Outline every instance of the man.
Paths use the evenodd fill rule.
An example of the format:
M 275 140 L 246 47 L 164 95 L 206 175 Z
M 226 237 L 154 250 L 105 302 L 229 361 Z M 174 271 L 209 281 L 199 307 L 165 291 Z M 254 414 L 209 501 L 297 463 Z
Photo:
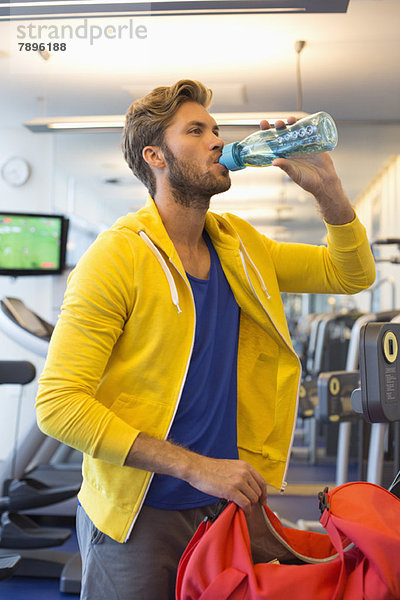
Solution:
M 247 223 L 232 215 L 219 216 L 208 212 L 210 197 L 230 188 L 229 171 L 218 163 L 223 146 L 216 123 L 207 111 L 211 92 L 198 82 L 183 80 L 173 86 L 158 88 L 129 108 L 124 133 L 124 153 L 129 166 L 148 188 L 151 197 L 145 208 L 118 220 L 111 230 L 101 235 L 78 264 L 69 281 L 62 312 L 53 335 L 37 401 L 38 422 L 43 431 L 84 452 L 83 477 L 77 521 L 78 535 L 83 563 L 82 599 L 159 600 L 173 598 L 176 569 L 180 556 L 202 518 L 212 512 L 219 498 L 231 499 L 248 512 L 253 505 L 266 502 L 266 483 L 283 489 L 295 424 L 300 367 L 290 340 L 279 291 L 293 292 L 356 293 L 374 282 L 374 265 L 365 233 L 343 191 L 329 155 L 323 154 L 273 162 L 305 189 L 314 194 L 328 228 L 328 248 L 296 244 L 277 243 L 259 234 Z

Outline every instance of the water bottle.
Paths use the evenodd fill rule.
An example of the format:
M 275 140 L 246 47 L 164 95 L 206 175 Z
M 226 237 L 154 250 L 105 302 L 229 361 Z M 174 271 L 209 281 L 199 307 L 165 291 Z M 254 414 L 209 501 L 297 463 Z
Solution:
M 277 129 L 261 130 L 248 136 L 244 140 L 225 145 L 219 162 L 232 171 L 243 169 L 247 166 L 253 166 L 262 167 L 271 165 L 272 161 L 277 158 L 287 158 L 294 154 L 303 154 L 326 151 L 334 149 L 337 143 L 337 130 L 333 118 L 325 112 L 319 112 L 303 118 L 283 129 Z

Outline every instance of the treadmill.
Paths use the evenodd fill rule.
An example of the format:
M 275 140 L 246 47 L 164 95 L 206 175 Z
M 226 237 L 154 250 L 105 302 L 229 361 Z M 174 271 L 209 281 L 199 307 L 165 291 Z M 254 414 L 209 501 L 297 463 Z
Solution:
M 34 419 L 28 431 L 18 444 L 16 448 L 6 459 L 0 468 L 0 493 L 7 493 L 7 479 L 19 479 L 28 476 L 50 487 L 67 485 L 79 487 L 82 480 L 81 470 L 82 458 L 81 453 L 42 433 Z M 0 328 L 5 334 L 23 347 L 42 357 L 46 357 L 49 343 L 54 327 L 26 306 L 21 299 L 10 297 L 3 297 L 0 301 Z M 65 516 L 75 516 L 77 503 L 75 498 L 46 508 L 46 514 Z M 35 514 L 43 514 L 42 509 L 36 509 Z
M 76 496 L 81 484 L 81 459 L 75 463 L 60 464 L 60 457 L 68 457 L 75 451 L 46 436 L 39 430 L 35 419 L 27 435 L 11 453 L 2 469 L 0 479 L 3 489 L 3 495 L 0 499 L 0 569 L 4 565 L 4 577 L 12 573 L 18 576 L 47 577 L 60 578 L 60 591 L 79 595 L 81 582 L 81 561 L 79 553 L 56 552 L 45 548 L 63 544 L 71 534 L 70 530 L 38 527 L 32 519 L 15 511 L 23 510 L 31 515 L 38 514 L 68 515 L 75 516 L 77 504 Z M 42 356 L 46 355 L 53 327 L 30 310 L 21 300 L 14 298 L 3 298 L 0 302 L 0 328 L 13 339 L 30 350 Z M 36 375 L 34 366 L 26 361 L 0 361 L 0 383 L 12 383 L 23 385 L 33 380 Z M 51 460 L 51 464 L 41 466 L 40 461 L 44 459 Z M 11 555 L 10 549 L 15 549 L 15 555 Z

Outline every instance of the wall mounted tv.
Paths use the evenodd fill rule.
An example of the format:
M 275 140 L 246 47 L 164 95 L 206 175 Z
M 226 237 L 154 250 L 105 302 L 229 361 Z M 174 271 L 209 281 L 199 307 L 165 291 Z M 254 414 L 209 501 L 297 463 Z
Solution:
M 68 219 L 61 215 L 34 213 L 16 213 L 0 211 L 0 275 L 16 276 L 60 274 L 64 270 L 68 227 Z

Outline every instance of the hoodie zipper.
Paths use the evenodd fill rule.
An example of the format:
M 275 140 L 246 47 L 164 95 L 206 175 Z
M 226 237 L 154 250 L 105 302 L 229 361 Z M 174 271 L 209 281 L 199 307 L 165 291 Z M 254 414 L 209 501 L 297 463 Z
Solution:
M 280 332 L 254 288 L 251 282 L 245 262 L 245 255 L 250 263 L 260 283 L 262 288 L 266 293 L 268 300 L 270 297 L 265 284 L 257 268 L 246 251 L 245 247 L 239 236 L 240 246 L 239 252 L 245 274 L 251 289 L 254 295 L 257 299 L 278 334 L 290 351 L 293 352 L 289 345 Z M 300 360 L 296 354 L 296 357 L 300 367 L 300 373 L 297 390 L 296 398 L 295 415 L 288 452 L 286 459 L 286 463 L 281 485 L 280 492 L 284 493 L 287 486 L 286 478 L 290 460 L 294 439 L 296 419 L 298 411 L 299 395 L 301 380 L 301 373 L 302 369 Z
M 185 283 L 189 290 L 192 299 L 194 310 L 194 315 L 193 332 L 190 350 L 177 400 L 175 405 L 175 409 L 168 428 L 164 438 L 165 440 L 167 439 L 178 409 L 186 380 L 193 351 L 195 338 L 196 324 L 196 313 L 193 293 L 190 285 L 173 261 L 169 257 L 169 262 L 176 270 Z M 170 285 L 172 300 L 178 309 L 178 313 L 182 312 L 179 306 L 179 299 L 174 280 L 164 259 L 158 249 L 150 239 L 144 232 L 140 231 L 139 234 L 145 242 L 155 255 L 159 261 Z M 155 473 L 152 473 L 143 496 L 141 503 L 131 524 L 125 540 L 126 543 L 130 537 L 132 530 L 141 510 L 148 492 L 151 483 Z M 175 288 L 176 295 L 172 292 Z M 169 278 L 167 275 L 167 270 L 169 273 Z M 173 285 L 170 284 L 172 279 Z

